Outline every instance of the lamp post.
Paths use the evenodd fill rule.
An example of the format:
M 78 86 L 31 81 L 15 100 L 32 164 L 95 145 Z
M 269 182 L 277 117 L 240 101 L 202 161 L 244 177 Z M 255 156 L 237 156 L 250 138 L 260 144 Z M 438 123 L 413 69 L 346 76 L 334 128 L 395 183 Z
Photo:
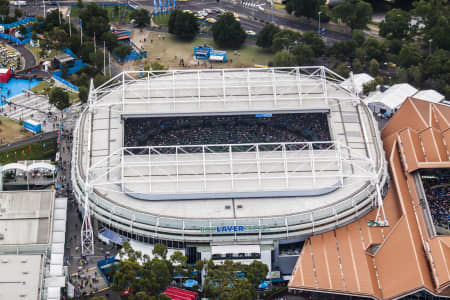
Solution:
M 429 44 L 429 55 L 431 55 L 431 44 L 433 40 L 431 39 L 428 40 Z
M 322 12 L 320 10 L 318 13 L 318 34 L 320 35 L 321 28 L 320 25 L 320 17 Z

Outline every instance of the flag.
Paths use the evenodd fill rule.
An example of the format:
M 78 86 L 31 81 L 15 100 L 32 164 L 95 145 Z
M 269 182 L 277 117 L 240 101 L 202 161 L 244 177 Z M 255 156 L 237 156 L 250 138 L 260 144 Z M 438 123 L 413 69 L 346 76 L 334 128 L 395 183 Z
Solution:
M 159 4 L 159 8 L 161 12 L 162 11 L 162 7 L 161 0 L 158 0 Z
M 170 0 L 166 0 L 168 1 L 168 5 L 169 9 L 171 8 L 171 4 Z
M 153 0 L 154 4 L 154 13 L 157 13 L 157 7 L 156 0 Z
M 28 151 L 32 150 L 31 149 L 30 145 L 29 147 L 28 145 Z
M 166 0 L 162 0 L 163 2 L 164 8 L 167 9 L 167 7 Z
M 175 8 L 176 2 L 176 0 L 173 0 L 173 8 Z
M 46 143 L 43 143 L 43 147 L 44 149 L 46 145 L 44 144 Z

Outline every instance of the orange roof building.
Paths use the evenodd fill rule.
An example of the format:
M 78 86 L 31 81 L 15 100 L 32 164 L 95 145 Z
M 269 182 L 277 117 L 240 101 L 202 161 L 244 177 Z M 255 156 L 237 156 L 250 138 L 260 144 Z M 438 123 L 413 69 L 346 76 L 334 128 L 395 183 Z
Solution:
M 369 227 L 368 221 L 376 219 L 377 210 L 372 211 L 364 217 L 357 221 L 339 229 L 310 237 L 305 242 L 289 283 L 290 292 L 307 291 L 367 297 L 374 299 L 394 299 L 420 292 L 443 297 L 450 297 L 450 238 L 449 231 L 437 232 L 432 220 L 420 172 L 450 168 L 450 106 L 408 98 L 381 132 L 391 176 L 389 187 L 383 201 L 389 227 Z

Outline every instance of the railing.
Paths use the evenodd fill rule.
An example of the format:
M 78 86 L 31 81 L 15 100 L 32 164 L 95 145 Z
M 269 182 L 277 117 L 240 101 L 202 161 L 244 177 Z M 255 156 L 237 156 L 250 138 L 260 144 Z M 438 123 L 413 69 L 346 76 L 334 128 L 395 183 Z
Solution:
M 372 209 L 377 195 L 374 185 L 367 182 L 358 192 L 351 197 L 322 208 L 297 214 L 276 217 L 258 218 L 220 219 L 192 219 L 174 218 L 149 214 L 132 210 L 116 205 L 114 201 L 103 195 L 94 189 L 89 195 L 90 204 L 95 217 L 104 223 L 133 234 L 183 241 L 222 241 L 226 240 L 235 241 L 273 239 L 303 236 L 324 232 L 349 223 L 358 219 Z M 85 173 L 82 177 L 81 161 L 83 150 L 78 148 L 82 145 L 80 127 L 85 121 L 86 110 L 78 121 L 74 133 L 72 164 L 73 168 L 72 177 L 74 184 L 74 193 L 81 206 L 83 205 L 84 181 Z M 222 233 L 212 231 L 206 232 L 199 230 L 203 227 L 243 225 L 266 226 L 267 230 L 258 230 L 245 235 Z M 380 143 L 375 144 L 378 166 L 376 179 L 382 187 L 387 179 L 387 172 Z M 379 134 L 369 119 L 371 134 L 379 138 Z

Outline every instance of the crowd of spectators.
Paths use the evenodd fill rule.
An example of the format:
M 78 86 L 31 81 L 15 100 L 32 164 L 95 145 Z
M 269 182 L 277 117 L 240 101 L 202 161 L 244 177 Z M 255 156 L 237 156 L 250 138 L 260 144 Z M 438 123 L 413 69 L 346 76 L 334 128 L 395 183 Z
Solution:
M 442 228 L 449 229 L 450 201 L 450 185 L 447 177 L 440 178 L 436 176 L 435 178 L 422 180 L 428 202 L 428 205 L 430 210 L 434 225 Z
M 147 118 L 127 119 L 125 123 L 125 138 L 124 143 L 126 147 L 143 146 L 163 146 L 186 145 L 263 143 L 294 142 L 319 141 L 330 141 L 330 135 L 328 126 L 327 115 L 323 113 L 305 114 L 292 113 L 288 114 L 258 115 L 199 116 L 181 117 Z

